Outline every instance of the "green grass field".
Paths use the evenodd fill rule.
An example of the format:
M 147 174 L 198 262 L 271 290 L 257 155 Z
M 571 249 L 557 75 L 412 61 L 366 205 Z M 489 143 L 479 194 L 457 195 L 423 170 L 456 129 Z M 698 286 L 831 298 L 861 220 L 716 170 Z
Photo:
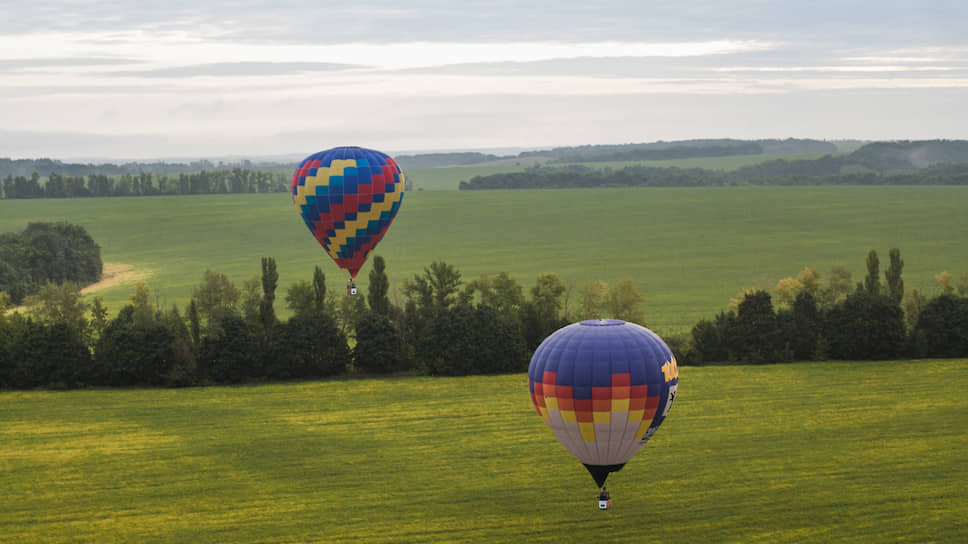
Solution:
M 608 512 L 597 511 L 595 485 L 582 466 L 561 447 L 530 405 L 526 375 L 458 378 L 401 378 L 194 389 L 0 393 L 0 542 L 326 542 L 330 543 L 509 542 L 709 542 L 776 543 L 963 542 L 968 534 L 968 395 L 968 360 L 857 363 L 808 363 L 792 365 L 682 368 L 676 405 L 656 437 L 622 470 L 608 479 L 615 507 Z
M 597 279 L 612 283 L 630 276 L 645 296 L 646 325 L 659 332 L 686 331 L 701 318 L 714 316 L 743 287 L 772 288 L 782 277 L 795 276 L 807 265 L 824 274 L 834 265 L 847 265 L 856 281 L 863 281 L 867 251 L 876 248 L 886 270 L 888 249 L 898 247 L 905 262 L 904 282 L 933 296 L 939 292 L 933 277 L 944 269 L 956 274 L 968 266 L 968 187 L 766 187 L 511 191 L 416 191 L 407 193 L 397 219 L 376 252 L 385 258 L 393 289 L 437 259 L 459 268 L 465 279 L 506 271 L 529 287 L 539 273 L 556 272 L 572 289 L 572 305 L 579 287 Z M 295 281 L 311 279 L 314 265 L 322 266 L 331 288 L 339 291 L 349 276 L 333 264 L 313 239 L 285 194 L 44 200 L 0 200 L 0 232 L 21 229 L 30 221 L 68 221 L 83 225 L 101 246 L 103 261 L 130 264 L 151 275 L 146 282 L 162 304 L 184 307 L 207 268 L 222 272 L 239 284 L 259 273 L 261 256 L 276 257 L 280 276 L 276 307 L 284 314 L 284 290 Z M 111 308 L 117 310 L 135 290 L 131 282 L 100 292 Z M 359 276 L 364 291 L 370 268 L 367 264 Z

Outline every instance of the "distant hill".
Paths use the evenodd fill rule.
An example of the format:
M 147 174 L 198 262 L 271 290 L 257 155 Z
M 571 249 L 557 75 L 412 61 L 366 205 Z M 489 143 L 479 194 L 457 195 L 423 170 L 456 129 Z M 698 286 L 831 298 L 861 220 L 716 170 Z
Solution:
M 827 154 L 819 158 L 794 160 L 784 159 L 769 160 L 727 172 L 696 168 L 654 167 L 645 162 L 619 169 L 592 168 L 586 165 L 531 168 L 525 171 L 479 176 L 459 184 L 462 190 L 486 189 L 542 188 L 633 186 L 711 186 L 745 184 L 790 185 L 846 184 L 881 185 L 968 185 L 968 141 L 933 140 L 929 141 L 879 142 L 866 145 L 849 154 Z
M 471 152 L 446 152 L 422 154 L 401 155 L 394 157 L 403 169 L 508 164 L 555 164 L 601 162 L 640 161 L 747 155 L 760 155 L 838 153 L 838 146 L 833 143 L 819 140 L 787 138 L 783 139 L 741 140 L 735 139 L 703 139 L 605 145 L 566 146 L 549 149 L 528 151 L 507 155 L 500 155 Z
M 773 160 L 743 167 L 736 170 L 731 177 L 738 180 L 764 177 L 787 176 L 826 176 L 873 173 L 886 175 L 911 173 L 939 165 L 968 163 L 968 141 L 960 140 L 933 140 L 923 141 L 874 142 L 866 145 L 849 154 L 824 156 L 818 159 L 792 160 Z
M 454 166 L 464 166 L 473 165 L 495 161 L 504 158 L 496 155 L 473 152 L 451 152 L 449 153 L 435 153 L 408 155 L 399 155 L 394 157 L 394 159 L 402 169 L 430 168 Z
M 863 145 L 851 153 L 838 155 L 838 144 L 826 141 L 788 138 L 751 140 L 723 139 L 705 139 L 613 145 L 591 145 L 564 147 L 508 155 L 474 152 L 445 152 L 402 155 L 395 157 L 403 169 L 410 169 L 499 164 L 556 164 L 662 160 L 743 155 L 785 155 L 830 153 L 821 159 L 787 160 L 767 160 L 759 164 L 740 168 L 735 175 L 748 178 L 789 175 L 831 175 L 865 173 L 908 173 L 941 164 L 968 163 L 968 140 L 948 140 L 876 142 Z M 53 173 L 71 176 L 182 173 L 231 170 L 236 168 L 291 173 L 297 164 L 276 160 L 251 160 L 171 162 L 164 161 L 90 164 L 68 163 L 51 159 L 18 159 L 0 158 L 0 180 L 9 176 L 30 177 L 34 172 L 45 178 Z
M 862 165 L 878 171 L 884 172 L 892 170 L 901 171 L 911 171 L 948 163 L 963 163 L 968 162 L 968 141 L 962 140 L 932 140 L 930 141 L 913 141 L 877 142 L 866 145 L 849 155 L 853 163 Z
M 751 140 L 721 139 L 706 139 L 613 145 L 595 145 L 555 148 L 548 151 L 541 151 L 521 153 L 521 157 L 536 155 L 546 156 L 556 163 L 573 163 L 662 160 L 743 155 L 821 153 L 835 153 L 839 149 L 833 143 L 816 140 L 790 138 L 785 140 L 775 139 Z

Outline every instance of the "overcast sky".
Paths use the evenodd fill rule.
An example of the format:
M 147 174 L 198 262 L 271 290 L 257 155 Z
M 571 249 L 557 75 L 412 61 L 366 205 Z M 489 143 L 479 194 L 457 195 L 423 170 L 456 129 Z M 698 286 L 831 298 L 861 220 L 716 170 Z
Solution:
M 891 139 L 968 138 L 968 1 L 823 1 L 718 0 L 634 1 L 375 0 L 355 2 L 293 1 L 0 0 L 0 157 L 140 159 L 190 157 L 304 155 L 336 145 L 363 145 L 391 153 L 459 149 L 526 148 L 716 137 L 752 138 Z

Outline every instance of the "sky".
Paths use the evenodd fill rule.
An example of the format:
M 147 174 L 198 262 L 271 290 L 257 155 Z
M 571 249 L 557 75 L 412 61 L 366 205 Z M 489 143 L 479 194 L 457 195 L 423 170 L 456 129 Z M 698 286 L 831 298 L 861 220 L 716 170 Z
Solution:
M 410 0 L 313 1 L 197 0 L 0 0 L 0 157 L 123 160 L 228 157 L 300 157 L 337 145 L 359 145 L 396 153 L 460 150 L 509 150 L 699 138 L 968 139 L 968 1 L 920 1 L 650 0 L 545 1 Z

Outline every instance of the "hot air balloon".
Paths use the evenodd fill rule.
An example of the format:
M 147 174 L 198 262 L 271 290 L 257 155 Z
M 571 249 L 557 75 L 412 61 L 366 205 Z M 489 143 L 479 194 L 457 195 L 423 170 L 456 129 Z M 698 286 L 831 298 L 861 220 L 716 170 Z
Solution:
M 600 508 L 610 507 L 605 482 L 610 473 L 620 470 L 632 456 L 648 442 L 669 413 L 677 393 L 678 379 L 677 363 L 670 349 L 656 334 L 642 326 L 620 320 L 588 320 L 563 327 L 546 338 L 535 351 L 529 366 L 529 385 L 532 401 L 538 413 L 547 423 L 560 443 L 585 466 L 602 492 Z
M 294 173 L 291 184 L 292 199 L 305 223 L 318 242 L 339 267 L 347 270 L 351 276 L 350 285 L 355 289 L 352 282 L 369 255 L 388 230 L 400 207 L 404 190 L 404 175 L 394 160 L 382 152 L 359 147 L 337 147 L 316 153 L 304 159 Z

